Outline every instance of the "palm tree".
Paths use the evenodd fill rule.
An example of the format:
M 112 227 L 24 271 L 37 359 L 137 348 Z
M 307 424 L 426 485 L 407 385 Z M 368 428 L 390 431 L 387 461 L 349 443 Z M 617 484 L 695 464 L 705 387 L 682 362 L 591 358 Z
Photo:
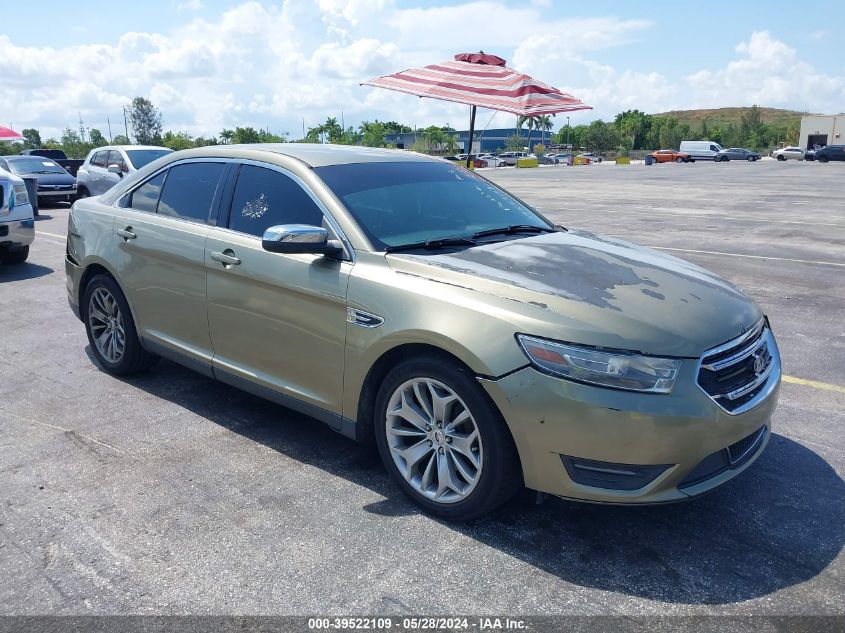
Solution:
M 427 143 L 429 152 L 433 152 L 435 144 L 439 146 L 445 142 L 445 135 L 442 129 L 436 126 L 430 126 L 424 130 L 423 129 L 422 136 Z
M 447 134 L 445 140 L 445 148 L 447 152 L 451 153 L 455 152 L 458 148 L 458 136 L 454 134 Z
M 220 134 L 221 143 L 226 144 L 230 144 L 234 138 L 235 132 L 229 129 L 223 129 Z
M 556 115 L 552 114 L 553 115 L 542 115 L 535 117 L 535 128 L 544 131 L 541 142 L 545 147 L 545 133 L 549 132 L 553 129 L 553 125 L 552 118 Z

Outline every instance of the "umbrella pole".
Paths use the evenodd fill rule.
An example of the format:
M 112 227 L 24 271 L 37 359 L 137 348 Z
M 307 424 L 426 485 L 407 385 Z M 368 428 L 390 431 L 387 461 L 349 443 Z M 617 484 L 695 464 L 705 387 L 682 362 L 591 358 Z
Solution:
M 466 166 L 469 170 L 471 164 L 472 158 L 472 149 L 474 129 L 475 124 L 476 112 L 476 107 L 474 104 L 471 108 L 471 113 L 468 145 Z

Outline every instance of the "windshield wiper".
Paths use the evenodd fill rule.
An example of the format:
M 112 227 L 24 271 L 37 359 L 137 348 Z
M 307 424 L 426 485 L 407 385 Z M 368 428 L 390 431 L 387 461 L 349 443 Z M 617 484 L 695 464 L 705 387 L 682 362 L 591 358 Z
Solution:
M 535 233 L 556 232 L 555 229 L 533 225 L 511 225 L 509 226 L 485 230 L 477 232 L 472 235 L 473 239 L 503 234 L 507 235 L 511 234 L 526 233 Z
M 385 252 L 389 253 L 399 251 L 420 249 L 435 250 L 455 246 L 473 246 L 477 244 L 474 239 L 462 237 L 446 238 L 434 239 L 399 245 L 390 245 L 385 248 Z

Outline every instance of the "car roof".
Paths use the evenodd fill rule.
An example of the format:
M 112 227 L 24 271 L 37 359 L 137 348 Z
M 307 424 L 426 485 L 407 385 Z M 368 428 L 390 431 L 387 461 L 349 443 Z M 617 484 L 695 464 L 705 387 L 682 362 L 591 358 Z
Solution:
M 0 156 L 0 158 L 12 161 L 21 160 L 45 160 L 56 161 L 48 156 L 33 155 L 25 154 L 27 155 L 20 154 L 15 155 L 6 155 Z
M 438 161 L 442 159 L 404 150 L 400 150 L 343 145 L 292 143 L 265 143 L 263 144 L 216 145 L 180 151 L 176 153 L 180 158 L 227 157 L 252 158 L 259 160 L 273 154 L 294 158 L 312 167 L 318 167 L 343 164 L 383 162 L 413 162 Z

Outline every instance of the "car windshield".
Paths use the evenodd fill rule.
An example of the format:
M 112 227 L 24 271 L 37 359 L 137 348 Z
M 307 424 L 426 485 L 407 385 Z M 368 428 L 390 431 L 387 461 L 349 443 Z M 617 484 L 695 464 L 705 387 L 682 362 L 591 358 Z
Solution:
M 38 157 L 25 157 L 7 161 L 10 169 L 13 173 L 18 175 L 37 174 L 48 174 L 52 173 L 63 174 L 67 174 L 66 170 L 59 165 L 48 158 Z
M 520 225 L 549 230 L 552 226 L 532 210 L 488 181 L 462 167 L 433 161 L 382 162 L 336 165 L 314 168 L 317 174 L 343 203 L 377 249 L 446 238 L 469 237 L 482 231 Z
M 127 150 L 126 152 L 132 164 L 136 169 L 140 169 L 155 160 L 172 152 L 172 150 L 166 149 L 141 149 L 137 150 Z

